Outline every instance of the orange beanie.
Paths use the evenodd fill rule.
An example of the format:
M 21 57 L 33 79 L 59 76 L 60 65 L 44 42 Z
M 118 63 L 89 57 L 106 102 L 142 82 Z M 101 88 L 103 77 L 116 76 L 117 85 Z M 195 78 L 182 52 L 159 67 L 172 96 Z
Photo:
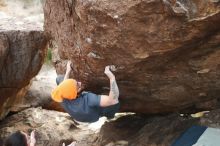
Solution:
M 52 91 L 51 96 L 54 101 L 58 102 L 62 102 L 63 100 L 63 98 L 68 99 L 75 99 L 77 96 L 77 84 L 76 80 L 72 79 L 67 79 L 62 82 Z

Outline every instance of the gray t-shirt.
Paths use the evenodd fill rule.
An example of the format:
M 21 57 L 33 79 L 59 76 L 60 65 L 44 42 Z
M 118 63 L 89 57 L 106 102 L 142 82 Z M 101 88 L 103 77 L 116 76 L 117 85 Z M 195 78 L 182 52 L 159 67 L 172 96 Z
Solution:
M 77 98 L 72 100 L 64 99 L 62 103 L 61 103 L 66 112 L 68 112 L 72 118 L 73 117 L 76 120 L 82 122 L 95 122 L 99 120 L 99 117 L 105 116 L 109 119 L 115 118 L 114 117 L 116 112 L 118 112 L 120 107 L 120 105 L 118 102 L 117 104 L 105 107 L 101 107 L 100 104 L 101 96 L 90 92 L 83 92 Z
M 88 92 L 82 92 L 76 99 L 72 100 L 64 99 L 62 103 L 61 103 L 66 112 L 68 112 L 72 118 L 73 117 L 76 120 L 82 122 L 94 122 L 98 121 L 98 120 L 101 115 L 102 108 L 100 106 L 100 95 L 98 95 Z

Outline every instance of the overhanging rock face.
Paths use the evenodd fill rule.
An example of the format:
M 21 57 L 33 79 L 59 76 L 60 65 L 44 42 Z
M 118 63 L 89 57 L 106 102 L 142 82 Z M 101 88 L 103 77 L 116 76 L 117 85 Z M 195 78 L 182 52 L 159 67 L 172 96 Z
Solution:
M 47 39 L 46 35 L 43 32 L 43 30 L 33 25 L 24 23 L 20 26 L 15 24 L 16 20 L 7 18 L 5 19 L 1 19 L 0 26 L 0 120 L 11 110 L 16 108 L 16 104 L 22 101 L 22 97 L 23 97 L 26 91 L 25 87 L 29 84 L 30 80 L 37 74 L 43 64 L 46 53 Z
M 56 42 L 62 59 L 56 61 L 56 67 L 58 72 L 63 72 L 64 68 L 59 65 L 60 61 L 70 58 L 76 67 L 73 73 L 75 78 L 85 83 L 87 89 L 99 93 L 107 92 L 106 88 L 109 84 L 103 72 L 106 65 L 113 64 L 117 66 L 116 77 L 120 88 L 121 106 L 121 111 L 128 111 L 146 113 L 158 113 L 169 112 L 188 109 L 208 109 L 214 106 L 220 94 L 220 7 L 219 1 L 203 0 L 190 0 L 186 1 L 182 0 L 116 0 L 55 0 L 53 1 L 47 0 L 44 6 L 45 20 L 45 30 L 50 33 Z

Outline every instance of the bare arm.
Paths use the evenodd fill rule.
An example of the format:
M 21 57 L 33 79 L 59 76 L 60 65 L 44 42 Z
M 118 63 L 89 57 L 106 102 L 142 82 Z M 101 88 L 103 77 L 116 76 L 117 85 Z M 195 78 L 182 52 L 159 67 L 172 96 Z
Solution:
M 117 83 L 114 75 L 110 70 L 110 66 L 106 66 L 105 69 L 105 73 L 108 77 L 110 81 L 110 90 L 109 95 L 101 95 L 101 99 L 100 104 L 103 108 L 104 107 L 116 104 L 117 102 L 118 104 L 119 91 Z
M 64 80 L 69 79 L 69 77 L 71 70 L 71 61 L 68 61 L 67 64 L 66 72 L 64 78 Z
M 119 95 L 119 91 L 115 78 L 112 79 L 111 77 L 110 82 L 110 88 L 109 97 L 114 99 L 118 99 Z
M 28 145 L 32 146 L 35 146 L 36 142 L 35 135 L 35 131 L 32 131 L 30 137 L 30 144 Z

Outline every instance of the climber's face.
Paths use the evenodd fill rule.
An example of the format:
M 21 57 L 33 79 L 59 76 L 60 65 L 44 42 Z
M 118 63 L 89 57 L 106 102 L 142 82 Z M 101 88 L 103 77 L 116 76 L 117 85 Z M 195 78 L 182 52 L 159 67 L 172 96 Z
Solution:
M 82 89 L 82 83 L 78 81 L 77 82 L 77 92 L 79 93 Z

